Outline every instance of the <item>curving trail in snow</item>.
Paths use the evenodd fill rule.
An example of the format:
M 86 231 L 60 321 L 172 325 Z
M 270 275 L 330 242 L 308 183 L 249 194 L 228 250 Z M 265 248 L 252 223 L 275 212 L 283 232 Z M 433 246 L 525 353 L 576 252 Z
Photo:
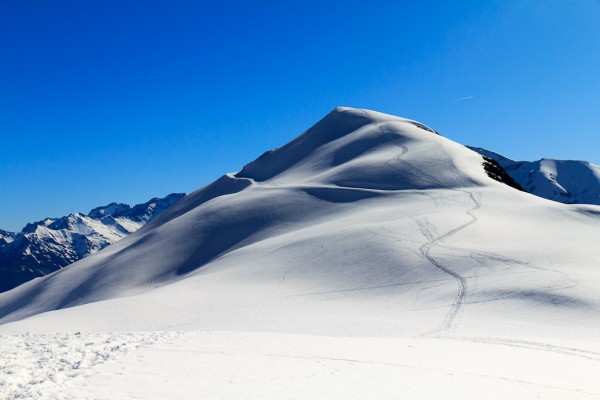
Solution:
M 437 269 L 456 280 L 458 287 L 458 291 L 452 305 L 441 326 L 438 332 L 439 336 L 452 329 L 455 319 L 463 305 L 467 290 L 467 285 L 466 278 L 457 272 L 445 266 L 442 262 L 431 255 L 431 250 L 441 242 L 447 239 L 477 222 L 477 216 L 473 213 L 482 206 L 477 200 L 472 192 L 464 189 L 460 189 L 448 188 L 436 178 L 430 174 L 402 159 L 408 152 L 408 147 L 401 143 L 393 143 L 402 150 L 394 157 L 386 162 L 387 165 L 399 172 L 415 171 L 440 187 L 453 191 L 458 191 L 467 194 L 473 206 L 465 212 L 470 217 L 470 221 L 459 226 L 449 231 L 442 235 L 435 235 L 428 222 L 423 219 L 418 219 L 417 223 L 423 235 L 429 241 L 420 246 L 419 250 L 425 259 Z M 377 121 L 371 117 L 367 111 L 364 111 L 365 115 L 372 120 L 373 125 L 377 127 L 383 135 L 382 123 Z M 404 170 L 400 171 L 394 163 L 402 164 Z M 427 129 L 417 125 L 422 129 Z
M 433 247 L 464 229 L 472 225 L 477 222 L 477 218 L 473 213 L 482 206 L 475 198 L 472 192 L 463 191 L 468 194 L 470 199 L 473 203 L 473 207 L 468 210 L 467 214 L 471 217 L 470 221 L 455 228 L 445 234 L 436 236 L 427 221 L 422 219 L 417 221 L 420 229 L 423 234 L 429 241 L 422 245 L 419 249 L 422 255 L 436 268 L 455 279 L 458 285 L 458 291 L 450 310 L 446 316 L 442 325 L 439 331 L 440 335 L 452 329 L 457 316 L 464 304 L 467 288 L 466 278 L 455 271 L 445 266 L 437 259 L 430 254 Z

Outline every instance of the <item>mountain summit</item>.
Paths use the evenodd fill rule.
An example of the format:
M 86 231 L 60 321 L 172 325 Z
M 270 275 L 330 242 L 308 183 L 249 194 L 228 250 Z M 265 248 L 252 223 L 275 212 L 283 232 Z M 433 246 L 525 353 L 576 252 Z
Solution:
M 446 148 L 452 142 L 436 137 L 434 130 L 418 122 L 371 111 L 338 107 L 301 136 L 282 147 L 268 152 L 236 174 L 236 178 L 249 178 L 256 182 L 270 182 L 274 184 L 280 182 L 313 185 L 333 185 L 341 187 L 389 190 L 455 186 L 470 178 L 452 165 L 453 160 Z M 436 162 L 435 175 L 417 172 L 423 163 Z M 408 155 L 407 146 L 419 141 L 426 146 Z M 470 157 L 480 165 L 481 159 L 477 157 Z
M 562 338 L 598 338 L 600 334 L 600 281 L 596 263 L 600 255 L 594 239 L 600 235 L 600 208 L 590 205 L 568 205 L 546 201 L 489 178 L 481 155 L 442 136 L 419 122 L 361 109 L 337 108 L 298 138 L 185 197 L 130 236 L 58 272 L 23 285 L 0 295 L 0 332 L 64 330 L 206 330 L 292 332 L 332 335 L 401 335 L 529 338 L 539 336 Z

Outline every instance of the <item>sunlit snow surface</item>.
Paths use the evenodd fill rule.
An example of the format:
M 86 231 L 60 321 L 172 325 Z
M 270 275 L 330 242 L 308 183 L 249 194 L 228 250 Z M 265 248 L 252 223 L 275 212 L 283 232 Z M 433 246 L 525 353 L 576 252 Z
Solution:
M 595 399 L 600 391 L 597 375 L 600 353 L 573 349 L 568 346 L 550 346 L 542 342 L 396 337 L 392 338 L 344 337 L 238 332 L 154 332 L 129 334 L 27 335 L 2 337 L 0 348 L 5 360 L 0 368 L 0 399 L 111 399 L 115 398 L 166 399 L 326 399 L 333 398 L 356 399 L 372 398 L 463 399 Z
M 0 334 L 58 335 L 56 342 L 74 340 L 63 332 L 83 331 L 82 335 L 126 336 L 128 332 L 155 332 L 154 345 L 143 340 L 148 333 L 139 333 L 142 346 L 101 365 L 88 367 L 74 378 L 48 385 L 44 392 L 80 398 L 196 398 L 200 392 L 208 398 L 439 398 L 591 398 L 600 394 L 596 377 L 600 372 L 600 245 L 600 207 L 557 204 L 510 188 L 486 177 L 480 155 L 411 121 L 369 111 L 339 108 L 292 142 L 257 159 L 237 174 L 230 174 L 188 196 L 131 236 L 57 273 L 0 295 Z M 21 393 L 12 385 L 6 398 L 16 398 Z M 21 336 L 5 336 L 2 343 L 23 340 Z M 29 361 L 22 362 L 23 372 L 33 367 Z

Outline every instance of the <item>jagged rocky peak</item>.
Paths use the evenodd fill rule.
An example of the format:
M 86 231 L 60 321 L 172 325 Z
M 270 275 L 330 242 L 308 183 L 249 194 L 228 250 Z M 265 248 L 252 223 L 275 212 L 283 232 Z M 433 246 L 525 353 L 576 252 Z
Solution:
M 98 207 L 91 210 L 88 214 L 89 217 L 100 219 L 106 216 L 111 216 L 116 217 L 121 215 L 130 210 L 131 206 L 121 203 L 117 203 L 113 202 L 105 206 Z
M 67 216 L 56 219 L 51 223 L 44 226 L 48 229 L 55 230 L 62 230 L 66 229 L 73 230 L 82 225 L 86 225 L 86 221 L 87 217 L 81 213 L 75 213 Z
M 162 198 L 154 198 L 145 203 L 139 204 L 133 207 L 120 215 L 127 218 L 138 221 L 147 221 L 157 216 L 165 210 L 184 197 L 185 197 L 185 193 L 174 193 Z
M 40 226 L 47 227 L 54 223 L 57 219 L 58 218 L 45 218 L 43 220 L 31 223 L 27 223 L 25 227 L 23 228 L 21 232 L 24 233 L 32 233 L 36 231 L 39 225 Z

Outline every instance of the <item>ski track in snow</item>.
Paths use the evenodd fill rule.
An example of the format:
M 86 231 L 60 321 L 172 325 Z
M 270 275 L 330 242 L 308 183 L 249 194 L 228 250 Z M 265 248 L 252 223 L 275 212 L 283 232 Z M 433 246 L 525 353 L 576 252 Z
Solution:
M 458 292 L 452 305 L 451 309 L 448 313 L 442 325 L 439 333 L 440 335 L 452 329 L 454 322 L 464 303 L 467 290 L 466 278 L 457 272 L 445 266 L 431 255 L 431 251 L 434 246 L 477 222 L 477 218 L 473 213 L 480 208 L 480 204 L 471 192 L 464 190 L 459 191 L 469 194 L 469 198 L 473 203 L 473 207 L 466 212 L 472 219 L 468 222 L 463 224 L 453 229 L 442 235 L 435 235 L 431 226 L 428 222 L 423 219 L 416 220 L 423 234 L 429 241 L 420 247 L 420 251 L 425 258 L 436 268 L 454 278 L 458 284 Z
M 45 392 L 50 388 L 58 387 L 65 382 L 74 378 L 87 376 L 92 368 L 103 363 L 117 359 L 131 350 L 147 346 L 156 342 L 163 336 L 159 331 L 150 333 L 111 333 L 40 334 L 0 335 L 0 400 L 33 399 L 43 398 Z
M 441 235 L 437 233 L 436 227 L 424 219 L 420 218 L 416 221 L 422 233 L 428 242 L 422 245 L 419 249 L 424 258 L 436 268 L 456 280 L 458 287 L 458 291 L 449 311 L 439 329 L 427 332 L 423 336 L 437 335 L 442 336 L 453 329 L 458 315 L 461 309 L 465 304 L 465 298 L 467 294 L 467 278 L 454 270 L 445 266 L 442 262 L 430 254 L 434 247 L 467 252 L 469 257 L 480 264 L 486 265 L 476 260 L 476 255 L 483 255 L 483 253 L 471 249 L 454 247 L 443 242 L 450 237 L 476 223 L 478 219 L 474 212 L 481 208 L 481 204 L 472 192 L 463 188 L 455 188 L 449 187 L 430 174 L 402 158 L 408 153 L 408 147 L 401 143 L 395 143 L 400 149 L 400 153 L 386 162 L 388 166 L 402 173 L 412 171 L 416 172 L 415 178 L 419 175 L 426 178 L 440 188 L 468 195 L 468 200 L 472 203 L 472 207 L 465 212 L 471 220 Z M 513 259 L 510 259 L 486 252 L 485 258 L 495 259 L 499 261 L 521 265 L 527 268 L 559 274 L 570 283 L 563 285 L 543 287 L 542 290 L 558 290 L 578 286 L 580 283 L 564 272 L 539 266 Z M 373 121 L 372 123 L 383 133 L 382 123 L 374 120 L 365 110 L 364 114 Z M 437 198 L 422 193 L 428 197 L 433 198 L 437 207 Z M 393 164 L 402 164 L 402 170 Z M 509 298 L 508 295 L 502 298 Z M 495 301 L 491 299 L 486 301 Z
M 474 214 L 481 206 L 472 192 L 464 189 L 456 189 L 447 187 L 436 178 L 401 158 L 409 152 L 407 146 L 400 143 L 394 143 L 402 150 L 399 154 L 386 162 L 387 165 L 398 171 L 400 170 L 392 162 L 403 164 L 404 168 L 403 173 L 413 170 L 422 175 L 440 187 L 450 190 L 464 193 L 469 196 L 469 200 L 473 203 L 473 207 L 466 211 L 466 214 L 470 216 L 471 220 L 441 235 L 434 234 L 434 228 L 426 221 L 422 219 L 417 219 L 417 223 L 422 233 L 429 241 L 422 245 L 419 249 L 424 258 L 436 268 L 456 280 L 458 285 L 458 292 L 454 300 L 450 310 L 446 316 L 438 332 L 440 336 L 444 333 L 452 329 L 455 319 L 463 305 L 467 289 L 466 278 L 455 271 L 445 266 L 439 261 L 431 255 L 431 249 L 439 243 L 477 222 L 477 218 Z M 384 133 L 380 123 L 372 119 L 365 110 L 365 115 L 374 122 L 372 123 Z

